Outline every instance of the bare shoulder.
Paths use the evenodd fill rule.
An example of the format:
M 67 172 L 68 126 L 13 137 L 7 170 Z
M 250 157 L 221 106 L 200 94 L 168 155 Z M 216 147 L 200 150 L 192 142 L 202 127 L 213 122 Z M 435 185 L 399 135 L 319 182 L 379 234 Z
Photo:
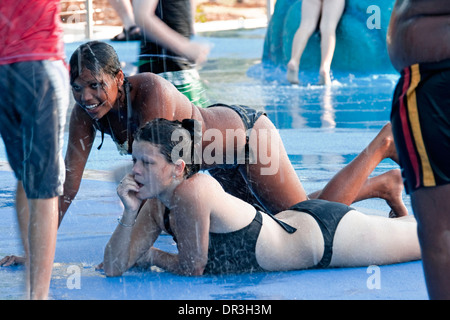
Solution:
M 202 173 L 198 173 L 193 176 L 183 181 L 176 189 L 174 193 L 174 196 L 178 203 L 179 202 L 187 203 L 194 202 L 201 202 L 205 204 L 210 202 L 217 198 L 221 193 L 225 193 L 222 187 L 212 176 Z
M 130 93 L 134 108 L 141 114 L 140 118 L 145 122 L 149 121 L 156 118 L 164 118 L 169 120 L 189 118 L 192 112 L 191 104 L 188 98 L 183 94 L 177 90 L 173 84 L 158 75 L 151 73 L 143 73 L 132 76 L 129 79 L 131 86 L 131 93 Z
M 185 192 L 190 192 L 203 190 L 207 195 L 214 191 L 218 191 L 223 190 L 221 186 L 216 179 L 209 175 L 204 173 L 197 173 L 189 178 L 185 180 L 178 186 L 177 191 L 179 190 Z
M 148 72 L 137 74 L 127 78 L 134 89 L 135 87 L 137 91 L 148 90 L 149 88 L 156 89 L 166 89 L 171 90 L 171 88 L 176 89 L 170 82 L 158 75 Z

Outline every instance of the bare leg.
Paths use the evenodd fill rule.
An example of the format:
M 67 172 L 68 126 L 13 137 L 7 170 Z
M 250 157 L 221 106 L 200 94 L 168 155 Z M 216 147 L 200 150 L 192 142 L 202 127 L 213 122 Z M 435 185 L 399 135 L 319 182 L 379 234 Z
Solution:
M 291 58 L 287 65 L 288 69 L 287 78 L 292 83 L 299 83 L 298 78 L 299 64 L 305 48 L 309 39 L 315 30 L 317 26 L 320 16 L 322 4 L 322 0 L 304 0 L 302 3 L 302 10 L 300 27 L 299 27 L 294 36 L 292 45 Z
M 448 275 L 450 268 L 450 211 L 450 184 L 437 187 L 420 189 L 411 194 L 412 206 L 418 222 L 418 231 L 422 254 L 425 277 L 428 291 L 430 299 L 450 299 L 450 278 Z
M 349 205 L 360 200 L 377 197 L 385 199 L 397 216 L 404 216 L 408 214 L 402 200 L 401 193 L 403 186 L 399 170 L 394 170 L 370 179 L 368 177 L 383 159 L 388 158 L 398 161 L 390 123 L 387 123 L 370 144 L 349 164 L 338 172 L 323 189 L 312 194 L 308 197 L 323 199 L 343 203 Z M 248 172 L 244 174 L 248 182 L 249 187 L 270 212 L 277 213 L 282 211 L 297 203 L 307 199 L 304 189 L 288 157 L 281 140 L 275 128 L 268 118 L 262 116 L 255 124 L 250 139 L 250 149 L 260 151 L 270 145 L 269 158 L 269 164 L 264 165 L 260 157 L 258 162 L 249 166 Z M 264 130 L 270 134 L 266 137 L 262 134 Z M 252 141 L 257 141 L 258 146 L 252 145 Z M 253 138 L 259 130 L 258 139 Z M 269 166 L 278 170 L 267 170 Z M 276 147 L 277 153 L 272 152 Z M 276 146 L 271 144 L 275 141 Z
M 390 216 L 393 217 L 400 217 L 408 215 L 408 211 L 403 202 L 402 196 L 403 186 L 403 181 L 400 169 L 394 169 L 375 177 L 367 179 L 354 202 L 372 198 L 380 198 L 385 200 L 392 210 Z
M 16 212 L 23 246 L 25 255 L 25 257 L 28 257 L 29 253 L 28 237 L 29 215 L 28 199 L 27 198 L 21 181 L 18 181 L 17 185 L 16 194 Z
M 258 162 L 248 166 L 248 172 L 244 173 L 249 186 L 268 210 L 274 214 L 283 211 L 297 203 L 307 200 L 307 195 L 289 159 L 280 136 L 272 122 L 266 117 L 260 117 L 253 127 L 250 137 L 250 150 L 258 152 L 257 156 Z
M 406 210 L 401 199 L 401 192 L 402 184 L 399 178 L 399 172 L 395 171 L 386 176 L 373 178 L 368 180 L 369 176 L 380 162 L 386 158 L 390 158 L 397 162 L 398 161 L 390 123 L 387 123 L 379 133 L 363 151 L 351 162 L 345 167 L 339 171 L 321 191 L 310 195 L 311 198 L 316 198 L 343 203 L 348 205 L 361 200 L 380 196 L 387 201 L 395 212 L 397 216 L 403 216 L 407 214 Z M 385 178 L 389 178 L 391 187 L 386 190 L 386 183 Z
M 330 265 L 343 267 L 352 266 L 358 266 L 379 265 L 404 262 L 420 259 L 421 255 L 418 237 L 417 236 L 417 223 L 413 216 L 404 217 L 397 219 L 389 219 L 384 217 L 367 215 L 356 211 L 351 211 L 344 216 L 340 222 L 335 235 L 333 245 L 333 257 Z
M 330 70 L 336 43 L 336 29 L 345 8 L 345 0 L 334 0 L 332 1 L 323 1 L 322 16 L 320 24 L 321 40 L 321 52 L 320 81 L 321 84 L 327 85 L 331 85 Z
M 30 220 L 28 233 L 29 243 L 29 260 L 28 268 L 30 283 L 30 299 L 47 299 L 48 295 L 49 287 L 53 265 L 55 250 L 58 219 L 58 197 L 49 199 L 33 199 L 29 200 L 30 216 Z

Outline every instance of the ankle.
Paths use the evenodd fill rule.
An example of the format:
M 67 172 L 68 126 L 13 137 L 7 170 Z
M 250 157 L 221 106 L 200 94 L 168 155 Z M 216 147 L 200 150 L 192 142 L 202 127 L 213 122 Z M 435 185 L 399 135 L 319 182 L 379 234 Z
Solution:
M 330 72 L 329 70 L 321 69 L 319 71 L 319 75 L 320 81 L 319 79 L 319 84 L 324 85 L 330 85 L 331 83 L 331 79 Z
M 298 71 L 299 67 L 299 65 L 295 60 L 291 59 L 288 63 L 287 65 L 288 69 L 295 71 Z

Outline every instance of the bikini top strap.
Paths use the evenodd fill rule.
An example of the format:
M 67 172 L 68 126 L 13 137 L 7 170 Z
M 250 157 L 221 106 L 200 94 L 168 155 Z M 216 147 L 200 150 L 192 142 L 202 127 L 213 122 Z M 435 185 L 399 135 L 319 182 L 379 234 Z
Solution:
M 166 207 L 165 209 L 163 223 L 164 221 L 164 226 L 168 234 L 172 236 L 175 242 L 177 242 L 177 240 L 170 225 L 170 209 Z
M 128 153 L 131 154 L 132 152 L 132 148 L 131 139 L 133 134 L 131 129 L 132 125 L 132 117 L 133 113 L 130 95 L 130 84 L 127 77 L 124 78 L 125 96 L 125 101 L 127 112 L 127 133 L 128 149 Z
M 284 229 L 287 233 L 292 234 L 296 232 L 298 230 L 294 227 L 293 227 L 286 223 L 278 219 L 273 215 L 270 213 L 265 213 L 270 217 Z
M 100 150 L 103 144 L 104 140 L 104 130 L 103 126 L 99 125 L 101 124 L 97 122 L 99 121 L 95 121 L 93 122 L 95 130 L 100 130 L 101 132 L 101 142 L 99 146 L 98 145 L 97 149 Z

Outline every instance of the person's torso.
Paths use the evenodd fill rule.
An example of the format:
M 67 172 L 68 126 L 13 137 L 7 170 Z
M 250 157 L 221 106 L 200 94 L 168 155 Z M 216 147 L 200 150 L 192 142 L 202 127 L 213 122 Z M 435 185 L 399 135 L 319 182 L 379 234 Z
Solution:
M 395 5 L 390 22 L 387 38 L 388 49 L 391 60 L 395 68 L 400 71 L 404 68 L 416 63 L 433 62 L 441 61 L 450 58 L 450 2 L 447 0 L 398 0 Z
M 59 1 L 55 0 L 36 0 L 32 2 L 23 0 L 15 1 L 2 1 L 0 8 L 0 28 L 2 35 L 0 38 L 0 64 L 8 64 L 25 61 L 44 60 L 60 60 L 65 58 L 64 49 L 62 39 L 62 29 L 60 23 L 60 14 Z
M 156 42 L 146 38 L 144 32 L 144 36 L 141 41 L 140 54 L 140 59 L 150 64 L 147 71 L 159 74 L 157 73 L 183 70 L 192 68 L 192 64 L 188 60 L 161 46 Z M 161 19 L 166 25 L 179 34 L 189 39 L 192 35 L 193 26 L 192 25 L 192 15 L 191 11 L 190 0 L 164 0 L 159 2 L 155 12 L 155 15 Z

